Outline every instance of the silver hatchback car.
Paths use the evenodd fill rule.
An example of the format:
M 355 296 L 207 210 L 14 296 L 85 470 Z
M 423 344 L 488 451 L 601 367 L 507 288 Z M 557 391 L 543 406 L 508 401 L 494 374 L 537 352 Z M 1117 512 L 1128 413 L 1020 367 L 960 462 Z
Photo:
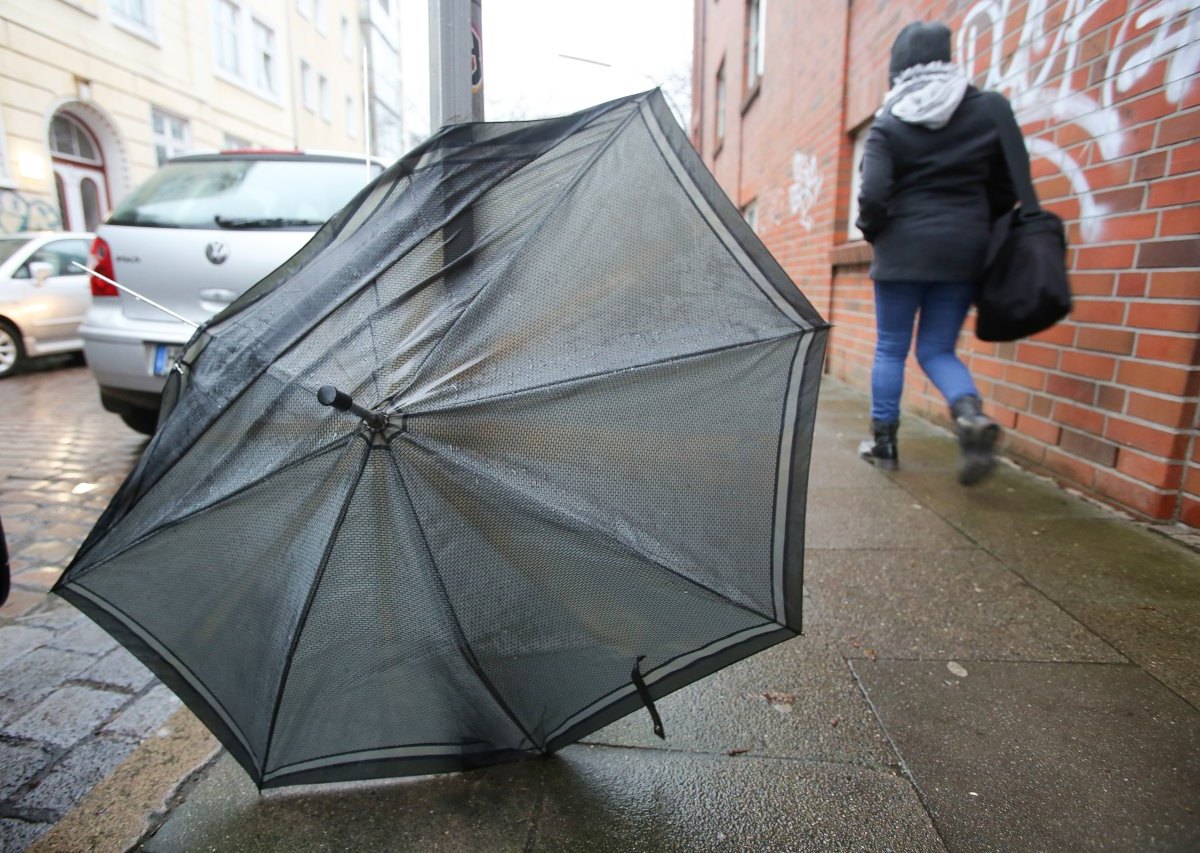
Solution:
M 321 225 L 384 167 L 378 162 L 365 163 L 362 157 L 296 152 L 239 151 L 186 155 L 170 159 L 156 174 L 126 197 L 97 231 L 89 256 L 88 267 L 197 324 L 209 318 L 298 251 Z M 104 408 L 121 416 L 131 428 L 149 435 L 155 431 L 163 386 L 180 348 L 191 337 L 193 327 L 122 291 L 97 276 L 90 277 L 92 303 L 80 330 L 88 363 L 98 383 Z
M 90 301 L 87 277 L 72 262 L 84 262 L 92 235 L 84 232 L 28 232 L 0 236 L 0 378 L 19 369 L 27 358 L 63 352 L 78 351 L 83 347 L 78 328 Z

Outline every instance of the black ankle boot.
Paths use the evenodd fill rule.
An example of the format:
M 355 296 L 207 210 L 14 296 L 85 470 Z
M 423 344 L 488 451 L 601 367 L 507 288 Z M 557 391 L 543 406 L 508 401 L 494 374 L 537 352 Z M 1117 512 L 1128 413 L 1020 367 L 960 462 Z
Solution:
M 884 470 L 896 470 L 898 466 L 897 432 L 898 422 L 886 422 L 872 421 L 873 440 L 865 440 L 859 444 L 859 454 L 862 459 Z
M 958 472 L 958 482 L 965 486 L 974 485 L 989 475 L 995 466 L 994 447 L 1000 433 L 1000 425 L 983 414 L 981 400 L 972 394 L 957 399 L 951 407 L 962 455 Z

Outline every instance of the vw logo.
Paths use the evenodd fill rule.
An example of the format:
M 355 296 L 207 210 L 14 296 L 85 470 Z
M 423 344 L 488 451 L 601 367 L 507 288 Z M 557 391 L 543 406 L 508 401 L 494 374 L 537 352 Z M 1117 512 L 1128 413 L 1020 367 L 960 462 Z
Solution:
M 225 244 L 219 241 L 212 241 L 207 246 L 205 252 L 206 256 L 211 263 L 218 265 L 224 262 L 228 256 L 228 249 Z

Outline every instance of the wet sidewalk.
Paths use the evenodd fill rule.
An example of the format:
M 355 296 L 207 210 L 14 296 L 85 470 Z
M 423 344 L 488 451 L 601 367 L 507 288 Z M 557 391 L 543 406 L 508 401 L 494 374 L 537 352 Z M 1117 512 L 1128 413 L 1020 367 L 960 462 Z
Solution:
M 987 483 L 966 491 L 953 483 L 957 449 L 950 434 L 910 417 L 901 428 L 901 471 L 886 475 L 856 460 L 855 449 L 867 426 L 865 398 L 835 382 L 825 382 L 811 467 L 804 635 L 659 701 L 668 740 L 655 739 L 644 713 L 633 714 L 550 758 L 457 775 L 259 792 L 185 710 L 174 715 L 33 846 L 38 850 L 258 851 L 311 850 L 650 851 L 1200 849 L 1200 554 L 1006 465 Z

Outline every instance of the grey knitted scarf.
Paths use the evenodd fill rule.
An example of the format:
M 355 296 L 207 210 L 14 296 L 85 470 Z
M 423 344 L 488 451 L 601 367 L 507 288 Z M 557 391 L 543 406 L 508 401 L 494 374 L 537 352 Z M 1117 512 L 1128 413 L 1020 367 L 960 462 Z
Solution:
M 920 125 L 937 130 L 946 125 L 961 102 L 967 90 L 968 82 L 960 68 L 949 62 L 933 62 L 913 66 L 906 69 L 897 77 L 892 88 L 885 97 L 884 103 L 877 115 L 881 115 L 889 111 L 899 119 L 910 124 Z

